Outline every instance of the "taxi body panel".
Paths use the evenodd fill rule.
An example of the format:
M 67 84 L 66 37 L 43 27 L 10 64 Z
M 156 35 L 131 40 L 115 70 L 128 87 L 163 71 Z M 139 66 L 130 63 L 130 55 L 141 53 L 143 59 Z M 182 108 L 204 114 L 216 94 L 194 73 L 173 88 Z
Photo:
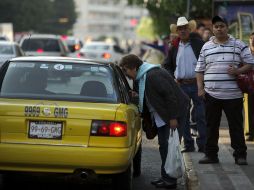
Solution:
M 115 76 L 113 76 L 117 87 L 116 94 L 119 93 L 117 101 L 111 103 L 109 102 L 97 101 L 65 100 L 52 99 L 50 94 L 47 100 L 48 95 L 34 98 L 27 97 L 23 98 L 16 97 L 0 96 L 0 171 L 40 172 L 67 173 L 73 173 L 79 169 L 87 169 L 92 170 L 97 174 L 113 174 L 125 172 L 132 163 L 135 156 L 141 145 L 141 122 L 137 106 L 132 103 L 128 100 L 128 90 L 125 83 L 118 72 L 121 72 L 113 66 L 108 65 L 114 72 Z M 123 123 L 127 131 L 126 135 L 120 136 L 111 136 L 91 135 L 93 123 L 97 121 L 118 122 Z M 43 63 L 54 64 L 61 62 L 75 63 L 79 63 L 100 65 L 100 63 L 82 60 L 55 58 L 23 58 L 13 60 L 17 66 L 20 59 L 23 62 L 28 61 L 37 62 L 43 59 Z M 53 129 L 60 129 L 60 135 L 55 137 L 52 131 Z M 49 134 L 45 135 L 48 130 L 52 130 Z M 0 72 L 4 72 L 2 68 Z M 53 96 L 59 92 L 55 92 Z M 39 133 L 43 133 L 44 137 Z M 100 69 L 104 72 L 106 70 Z M 53 90 L 55 88 L 48 88 Z

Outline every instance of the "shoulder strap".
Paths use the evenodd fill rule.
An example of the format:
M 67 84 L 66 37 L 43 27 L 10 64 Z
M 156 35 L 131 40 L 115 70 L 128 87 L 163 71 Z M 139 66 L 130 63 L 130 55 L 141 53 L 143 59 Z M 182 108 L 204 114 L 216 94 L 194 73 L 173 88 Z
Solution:
M 233 59 L 233 64 L 235 61 L 235 50 L 236 42 L 236 38 L 234 41 L 234 46 Z

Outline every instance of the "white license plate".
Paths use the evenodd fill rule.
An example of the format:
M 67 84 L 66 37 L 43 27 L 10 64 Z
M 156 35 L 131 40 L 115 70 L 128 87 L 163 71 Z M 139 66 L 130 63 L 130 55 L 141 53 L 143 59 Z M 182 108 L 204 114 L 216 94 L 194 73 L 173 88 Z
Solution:
M 39 121 L 30 121 L 29 124 L 29 138 L 47 139 L 62 139 L 62 133 L 63 123 L 61 122 L 40 121 Z
M 86 55 L 88 56 L 86 57 L 91 58 L 96 58 L 98 56 L 95 54 L 90 53 Z

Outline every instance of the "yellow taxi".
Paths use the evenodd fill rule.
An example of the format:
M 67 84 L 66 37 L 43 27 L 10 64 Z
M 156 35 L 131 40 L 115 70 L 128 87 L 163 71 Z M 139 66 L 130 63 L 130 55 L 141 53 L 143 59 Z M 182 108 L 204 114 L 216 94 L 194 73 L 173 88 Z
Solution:
M 128 83 L 120 68 L 113 64 L 80 59 L 52 57 L 25 57 L 13 59 L 4 64 L 0 71 L 0 172 L 31 172 L 48 173 L 77 174 L 84 179 L 102 174 L 113 174 L 113 184 L 115 189 L 132 190 L 132 182 L 133 170 L 136 175 L 140 175 L 141 153 L 141 122 L 137 107 L 131 100 L 128 93 L 129 89 Z

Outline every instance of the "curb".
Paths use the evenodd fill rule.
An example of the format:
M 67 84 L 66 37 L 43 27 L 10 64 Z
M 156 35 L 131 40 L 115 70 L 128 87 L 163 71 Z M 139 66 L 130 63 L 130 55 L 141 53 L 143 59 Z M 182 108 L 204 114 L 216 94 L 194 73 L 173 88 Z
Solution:
M 198 178 L 197 173 L 194 169 L 193 165 L 192 160 L 189 153 L 183 153 L 183 157 L 185 165 L 186 171 L 186 189 L 189 190 L 200 190 L 200 184 Z

